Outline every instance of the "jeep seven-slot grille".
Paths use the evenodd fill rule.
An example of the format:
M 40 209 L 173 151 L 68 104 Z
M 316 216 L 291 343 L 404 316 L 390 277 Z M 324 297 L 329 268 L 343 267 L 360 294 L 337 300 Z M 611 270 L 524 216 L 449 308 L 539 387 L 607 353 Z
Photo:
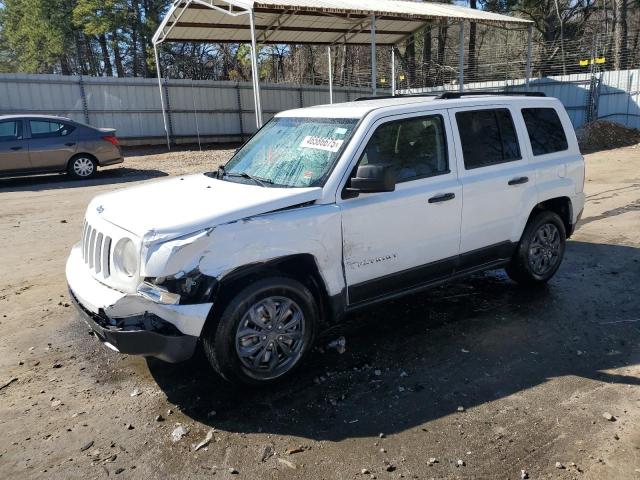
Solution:
M 85 220 L 82 235 L 82 256 L 85 263 L 97 274 L 101 273 L 105 279 L 110 276 L 110 268 L 109 264 L 112 238 L 97 231 Z

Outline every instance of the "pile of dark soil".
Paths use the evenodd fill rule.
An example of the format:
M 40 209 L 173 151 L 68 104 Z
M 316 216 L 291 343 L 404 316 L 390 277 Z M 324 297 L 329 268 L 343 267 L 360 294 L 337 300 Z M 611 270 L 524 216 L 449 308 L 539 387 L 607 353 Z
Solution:
M 635 145 L 640 143 L 640 130 L 627 127 L 618 123 L 601 120 L 597 120 L 580 127 L 576 132 L 580 147 L 583 152 L 596 151 Z

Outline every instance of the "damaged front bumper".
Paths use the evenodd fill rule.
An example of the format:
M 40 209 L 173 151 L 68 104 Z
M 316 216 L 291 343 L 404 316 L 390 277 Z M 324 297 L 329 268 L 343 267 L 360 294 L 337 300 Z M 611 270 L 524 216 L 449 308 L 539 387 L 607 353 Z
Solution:
M 158 303 L 138 294 L 128 294 L 113 289 L 101 283 L 93 277 L 82 259 L 80 245 L 75 245 L 66 264 L 66 273 L 71 299 L 84 320 L 100 340 L 108 347 L 122 353 L 148 356 L 152 356 L 171 363 L 187 360 L 193 355 L 201 332 L 211 307 L 212 303 L 185 305 L 173 305 Z
M 78 300 L 70 288 L 70 297 L 82 317 L 100 341 L 110 348 L 121 353 L 136 355 L 151 356 L 173 363 L 187 360 L 192 356 L 197 344 L 198 337 L 170 331 L 160 322 L 155 318 L 147 314 L 129 318 L 127 322 L 111 319 L 105 315 L 87 310 Z

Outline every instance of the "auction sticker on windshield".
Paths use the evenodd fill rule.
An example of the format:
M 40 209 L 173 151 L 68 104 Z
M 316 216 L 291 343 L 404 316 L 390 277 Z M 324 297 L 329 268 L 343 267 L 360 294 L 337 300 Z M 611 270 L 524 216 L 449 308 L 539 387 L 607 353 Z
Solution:
M 337 152 L 341 146 L 344 140 L 340 139 L 334 139 L 325 137 L 317 136 L 306 136 L 301 143 L 300 147 L 316 149 L 328 151 L 333 152 Z

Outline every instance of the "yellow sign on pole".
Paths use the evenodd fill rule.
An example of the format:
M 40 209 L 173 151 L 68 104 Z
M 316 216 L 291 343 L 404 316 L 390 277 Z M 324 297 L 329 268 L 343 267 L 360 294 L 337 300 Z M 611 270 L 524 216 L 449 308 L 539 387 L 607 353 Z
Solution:
M 595 58 L 582 60 L 579 61 L 579 65 L 582 66 L 587 66 L 595 64 L 603 64 L 607 61 L 605 57 L 599 57 Z

